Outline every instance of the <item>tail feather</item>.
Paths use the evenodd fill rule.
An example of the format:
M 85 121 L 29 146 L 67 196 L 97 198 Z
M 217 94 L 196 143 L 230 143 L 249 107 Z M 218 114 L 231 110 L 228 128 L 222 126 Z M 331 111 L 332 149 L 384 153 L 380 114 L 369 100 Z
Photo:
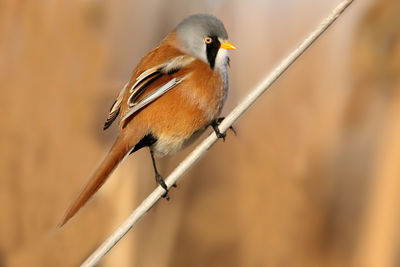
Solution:
M 123 136 L 119 136 L 108 153 L 105 158 L 97 169 L 92 176 L 89 181 L 67 211 L 58 226 L 61 227 L 72 217 L 79 211 L 81 207 L 85 205 L 88 200 L 95 194 L 104 183 L 118 165 L 129 153 L 132 149 L 135 143 L 133 139 L 129 140 Z

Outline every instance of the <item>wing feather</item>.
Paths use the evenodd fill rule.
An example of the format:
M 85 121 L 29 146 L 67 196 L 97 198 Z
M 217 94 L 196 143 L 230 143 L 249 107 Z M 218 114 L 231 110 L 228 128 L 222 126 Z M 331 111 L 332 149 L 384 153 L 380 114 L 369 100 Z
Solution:
M 136 81 L 130 89 L 129 92 L 130 94 L 128 100 L 128 108 L 125 112 L 121 117 L 121 122 L 123 121 L 142 108 L 157 99 L 183 81 L 187 76 L 181 77 L 172 78 L 167 82 L 153 91 L 141 100 L 140 97 L 148 89 L 150 84 L 156 80 L 166 75 L 171 75 L 179 71 L 182 67 L 186 66 L 190 63 L 196 59 L 186 55 L 181 55 L 173 58 L 164 63 L 149 69 L 141 73 L 136 79 Z
M 121 105 L 125 91 L 128 85 L 128 83 L 127 83 L 120 92 L 117 98 L 111 107 L 108 116 L 104 125 L 103 130 L 105 130 L 109 128 L 113 122 L 118 116 L 120 112 Z
M 139 110 L 145 106 L 149 104 L 167 92 L 183 81 L 186 77 L 185 75 L 184 77 L 178 78 L 177 77 L 173 78 L 168 82 L 163 85 L 152 92 L 140 101 L 136 103 L 130 108 L 127 110 L 121 119 L 121 121 L 123 121 Z

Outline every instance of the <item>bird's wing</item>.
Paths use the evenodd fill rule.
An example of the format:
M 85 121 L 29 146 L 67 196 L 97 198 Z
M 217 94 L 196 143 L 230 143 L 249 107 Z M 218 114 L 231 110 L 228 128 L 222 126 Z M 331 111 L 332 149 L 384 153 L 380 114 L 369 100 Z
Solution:
M 175 77 L 170 80 L 170 81 L 159 87 L 148 95 L 146 96 L 138 102 L 129 101 L 130 105 L 126 112 L 124 114 L 121 119 L 121 121 L 123 121 L 139 110 L 145 106 L 149 104 L 164 94 L 184 80 L 186 76 L 182 77 Z M 132 100 L 132 98 L 129 99 Z
M 196 59 L 186 55 L 181 55 L 173 58 L 164 63 L 148 69 L 144 71 L 139 75 L 138 75 L 134 81 L 127 84 L 121 91 L 111 109 L 103 129 L 107 129 L 117 117 L 121 110 L 121 105 L 125 94 L 130 95 L 127 99 L 128 107 L 121 116 L 121 122 L 122 122 L 136 112 L 160 97 L 185 79 L 187 75 L 179 77 L 171 76 Z M 147 91 L 152 83 L 164 76 L 170 76 L 167 82 L 155 89 L 153 88 L 150 93 Z M 129 87 L 128 85 L 133 83 L 133 85 Z

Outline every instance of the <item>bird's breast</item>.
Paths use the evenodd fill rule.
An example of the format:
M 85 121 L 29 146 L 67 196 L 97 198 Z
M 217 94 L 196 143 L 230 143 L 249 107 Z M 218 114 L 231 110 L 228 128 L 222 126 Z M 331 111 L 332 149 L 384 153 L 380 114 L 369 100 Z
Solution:
M 207 66 L 208 70 L 200 71 L 200 70 L 190 73 L 189 76 L 176 91 L 180 98 L 181 98 L 190 105 L 202 112 L 206 120 L 210 121 L 214 119 L 218 116 L 222 108 L 227 92 L 227 88 L 225 78 L 219 72 L 213 71 Z

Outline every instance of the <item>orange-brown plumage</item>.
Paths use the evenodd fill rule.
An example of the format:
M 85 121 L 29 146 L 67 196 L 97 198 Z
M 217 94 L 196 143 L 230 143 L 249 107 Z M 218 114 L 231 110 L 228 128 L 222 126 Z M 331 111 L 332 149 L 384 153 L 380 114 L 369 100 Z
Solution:
M 135 69 L 128 84 L 124 88 L 113 105 L 106 123 L 105 129 L 109 127 L 119 113 L 119 123 L 120 134 L 113 146 L 86 186 L 67 212 L 60 225 L 65 224 L 87 201 L 104 183 L 111 173 L 127 154 L 148 145 L 152 153 L 158 156 L 163 156 L 177 151 L 190 141 L 218 118 L 222 108 L 228 86 L 226 73 L 227 55 L 222 52 L 224 43 L 228 44 L 225 49 L 234 49 L 233 45 L 226 41 L 227 35 L 221 22 L 214 17 L 207 15 L 195 15 L 185 20 L 158 45 L 141 60 Z M 199 31 L 197 23 L 205 29 L 210 28 L 219 35 L 212 36 L 214 43 L 210 49 L 210 44 L 205 44 L 205 50 L 198 52 L 189 43 L 198 36 L 192 37 L 193 31 Z M 153 94 L 158 92 L 166 84 L 171 84 L 169 89 L 150 103 L 146 102 Z M 136 106 L 145 102 L 145 106 L 136 110 Z M 184 32 L 191 27 L 195 29 L 189 33 Z M 158 182 L 167 190 L 161 178 Z M 205 36 L 199 36 L 202 42 Z M 156 178 L 158 173 L 155 168 Z M 203 52 L 208 54 L 202 56 Z

